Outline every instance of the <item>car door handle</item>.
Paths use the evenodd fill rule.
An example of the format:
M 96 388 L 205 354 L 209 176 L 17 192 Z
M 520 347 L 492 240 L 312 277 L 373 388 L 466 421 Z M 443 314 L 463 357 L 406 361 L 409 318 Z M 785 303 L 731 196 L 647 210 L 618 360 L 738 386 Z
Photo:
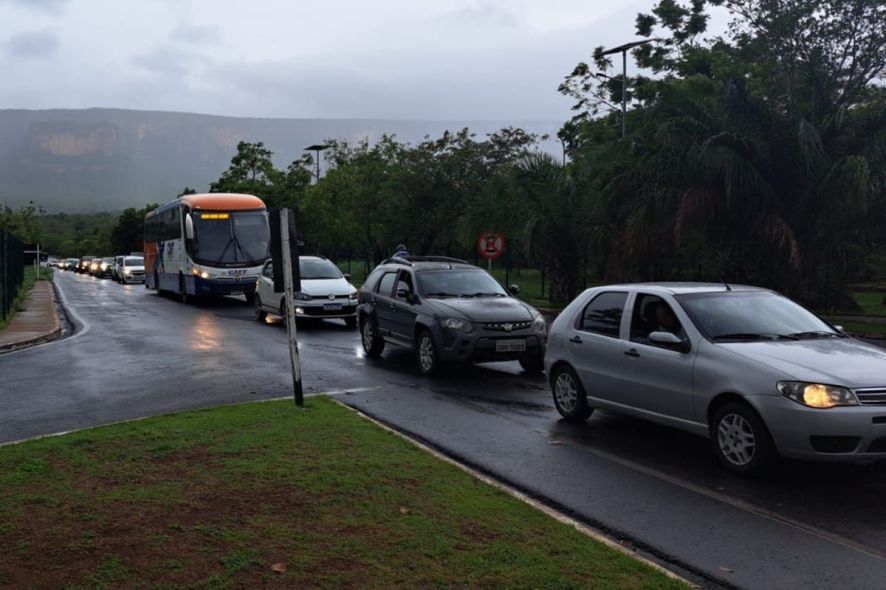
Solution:
M 626 356 L 635 357 L 640 357 L 640 355 L 637 351 L 636 349 L 630 349 L 623 352 Z
M 576 335 L 569 339 L 569 342 L 580 344 L 583 342 L 580 336 Z

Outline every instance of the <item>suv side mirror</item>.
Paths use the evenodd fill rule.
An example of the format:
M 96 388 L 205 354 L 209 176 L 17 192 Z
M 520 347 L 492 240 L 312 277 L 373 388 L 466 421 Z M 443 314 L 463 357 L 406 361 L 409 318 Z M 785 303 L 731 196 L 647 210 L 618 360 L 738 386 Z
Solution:
M 350 282 L 352 279 L 352 275 L 348 273 L 344 273 L 343 276 L 346 281 Z
M 403 299 L 410 303 L 415 303 L 417 298 L 415 296 L 409 289 L 399 288 L 396 293 L 397 298 Z
M 519 285 L 515 284 L 513 284 L 508 287 L 508 292 L 512 295 L 516 296 L 520 293 L 520 289 Z

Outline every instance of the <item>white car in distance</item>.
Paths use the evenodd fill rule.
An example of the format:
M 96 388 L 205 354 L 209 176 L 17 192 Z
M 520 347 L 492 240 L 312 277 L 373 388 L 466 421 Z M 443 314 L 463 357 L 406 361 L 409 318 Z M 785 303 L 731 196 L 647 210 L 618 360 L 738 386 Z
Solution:
M 297 319 L 343 319 L 348 327 L 356 327 L 356 312 L 358 299 L 357 290 L 350 282 L 350 276 L 342 273 L 333 262 L 321 256 L 299 256 L 299 267 L 301 282 L 301 290 L 295 294 L 295 310 Z M 255 303 L 255 319 L 264 322 L 268 314 L 278 315 L 285 318 L 285 300 L 284 293 L 274 293 L 272 261 L 268 260 L 263 267 L 257 283 Z

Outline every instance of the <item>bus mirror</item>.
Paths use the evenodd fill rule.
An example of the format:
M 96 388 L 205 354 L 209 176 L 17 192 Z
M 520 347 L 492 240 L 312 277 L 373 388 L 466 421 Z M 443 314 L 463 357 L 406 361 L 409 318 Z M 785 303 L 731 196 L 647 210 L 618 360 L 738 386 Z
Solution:
M 190 240 L 194 240 L 194 226 L 192 217 L 190 213 L 187 213 L 185 217 L 185 235 L 186 239 Z

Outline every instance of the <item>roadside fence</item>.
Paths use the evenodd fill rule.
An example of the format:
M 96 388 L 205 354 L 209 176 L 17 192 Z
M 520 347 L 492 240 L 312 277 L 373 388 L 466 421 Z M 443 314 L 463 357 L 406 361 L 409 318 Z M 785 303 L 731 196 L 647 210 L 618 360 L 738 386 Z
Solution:
M 11 313 L 16 296 L 24 278 L 24 262 L 23 243 L 11 234 L 0 230 L 0 321 L 5 320 Z

